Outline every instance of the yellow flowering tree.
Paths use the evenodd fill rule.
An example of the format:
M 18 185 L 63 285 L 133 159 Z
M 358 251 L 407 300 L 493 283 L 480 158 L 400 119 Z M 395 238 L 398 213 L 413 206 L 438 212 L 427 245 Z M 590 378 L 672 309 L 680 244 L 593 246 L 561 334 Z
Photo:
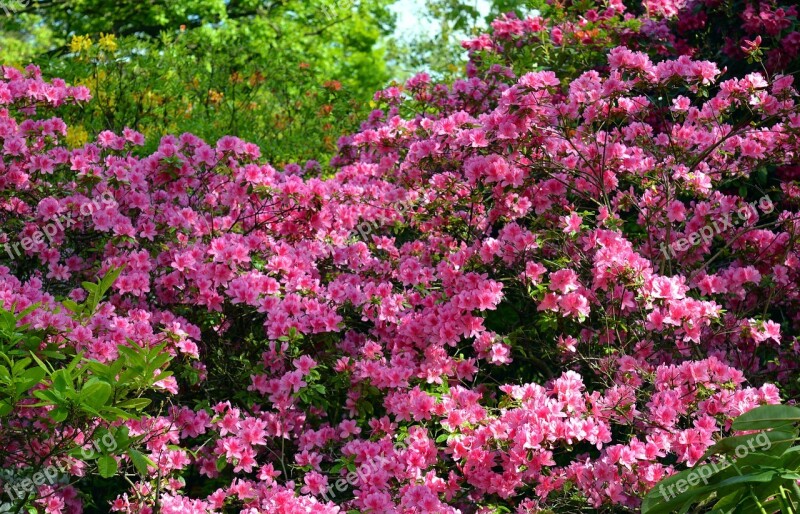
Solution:
M 188 131 L 212 141 L 229 134 L 257 143 L 265 156 L 278 165 L 315 159 L 325 162 L 333 155 L 340 135 L 355 131 L 368 114 L 372 94 L 390 79 L 381 40 L 392 28 L 393 19 L 387 8 L 391 0 L 310 2 L 289 0 L 266 9 L 248 8 L 244 2 L 215 0 L 135 3 L 144 11 L 134 16 L 133 2 L 116 3 L 85 0 L 74 14 L 51 8 L 30 6 L 30 14 L 39 16 L 40 23 L 61 32 L 33 58 L 47 76 L 59 76 L 71 83 L 89 86 L 95 100 L 87 105 L 71 107 L 63 114 L 69 124 L 81 126 L 90 136 L 106 129 L 118 132 L 129 126 L 150 136 L 148 152 L 163 134 Z M 108 14 L 108 19 L 96 19 L 87 15 L 93 6 Z

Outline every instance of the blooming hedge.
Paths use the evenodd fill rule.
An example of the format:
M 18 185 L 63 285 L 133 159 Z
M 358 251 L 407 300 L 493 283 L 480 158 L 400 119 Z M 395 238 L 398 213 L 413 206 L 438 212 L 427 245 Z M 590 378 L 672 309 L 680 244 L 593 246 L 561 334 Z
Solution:
M 450 513 L 628 511 L 661 479 L 697 461 L 730 427 L 731 419 L 761 404 L 779 403 L 796 395 L 800 285 L 798 153 L 800 118 L 792 75 L 752 73 L 730 77 L 713 62 L 682 57 L 664 59 L 617 45 L 636 40 L 636 27 L 620 16 L 624 5 L 599 5 L 584 18 L 610 21 L 603 40 L 581 53 L 558 38 L 584 29 L 541 18 L 500 18 L 491 33 L 465 43 L 471 54 L 467 77 L 450 85 L 433 83 L 424 74 L 375 94 L 383 109 L 373 112 L 359 133 L 342 138 L 332 179 L 305 178 L 299 165 L 277 170 L 260 160 L 258 147 L 230 136 L 210 144 L 190 134 L 164 137 L 152 155 L 136 156 L 144 136 L 134 131 L 104 132 L 80 149 L 66 147 L 67 126 L 53 115 L 63 104 L 90 101 L 87 89 L 44 80 L 36 68 L 4 68 L 0 89 L 2 264 L 0 268 L 0 303 L 12 320 L 2 339 L 9 355 L 33 355 L 48 372 L 29 372 L 0 407 L 0 460 L 18 476 L 59 466 L 58 479 L 34 487 L 17 502 L 49 513 L 78 512 L 108 500 L 113 511 L 136 513 Z M 565 75 L 524 63 L 536 54 L 564 65 Z M 123 451 L 101 451 L 97 440 L 108 433 Z

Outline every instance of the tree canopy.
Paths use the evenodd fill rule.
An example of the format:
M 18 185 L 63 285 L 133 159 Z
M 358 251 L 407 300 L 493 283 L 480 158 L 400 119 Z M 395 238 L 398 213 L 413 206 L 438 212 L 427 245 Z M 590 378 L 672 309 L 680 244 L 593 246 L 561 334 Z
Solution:
M 130 127 L 155 137 L 170 132 L 191 131 L 213 140 L 230 133 L 256 142 L 276 164 L 318 159 L 324 162 L 335 152 L 338 135 L 355 130 L 368 112 L 372 93 L 387 82 L 391 76 L 384 59 L 382 42 L 394 25 L 387 0 L 328 2 L 280 1 L 272 2 L 204 0 L 184 2 L 96 1 L 32 2 L 9 6 L 9 15 L 0 16 L 0 30 L 4 43 L 0 54 L 6 62 L 25 64 L 29 59 L 41 66 L 46 74 L 90 86 L 98 101 L 65 115 L 74 127 L 74 142 L 84 141 L 84 134 Z

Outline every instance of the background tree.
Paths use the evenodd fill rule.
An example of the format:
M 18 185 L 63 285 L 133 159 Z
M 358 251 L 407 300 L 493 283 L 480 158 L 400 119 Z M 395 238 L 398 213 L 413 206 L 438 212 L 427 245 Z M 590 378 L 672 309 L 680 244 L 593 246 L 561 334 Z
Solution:
M 458 77 L 467 61 L 467 55 L 460 43 L 464 39 L 484 32 L 491 22 L 500 15 L 513 12 L 521 18 L 535 11 L 543 12 L 549 8 L 545 0 L 426 0 L 420 16 L 437 28 L 431 34 L 416 34 L 408 38 L 395 38 L 391 53 L 392 61 L 395 65 L 395 73 L 405 78 L 421 70 L 427 71 L 436 77 L 452 80 Z
M 355 131 L 368 112 L 371 95 L 389 79 L 381 39 L 394 29 L 388 0 L 325 2 L 282 1 L 276 2 L 197 0 L 182 2 L 72 2 L 60 1 L 12 4 L 6 13 L 0 12 L 0 29 L 4 42 L 0 56 L 6 63 L 27 64 L 30 60 L 41 66 L 46 76 L 61 76 L 70 83 L 89 85 L 97 101 L 71 110 L 65 116 L 72 127 L 71 140 L 76 146 L 86 142 L 87 135 L 106 130 L 118 132 L 128 127 L 144 132 L 155 145 L 162 134 L 189 131 L 213 141 L 228 133 L 259 144 L 265 156 L 277 165 L 316 158 L 324 163 L 334 152 L 339 134 Z

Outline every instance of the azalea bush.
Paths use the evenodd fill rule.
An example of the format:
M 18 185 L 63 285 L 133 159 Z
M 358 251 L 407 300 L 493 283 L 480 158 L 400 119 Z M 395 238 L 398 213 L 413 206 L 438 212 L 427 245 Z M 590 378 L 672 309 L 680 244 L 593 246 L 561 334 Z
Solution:
M 732 421 L 759 406 L 791 401 L 797 392 L 800 265 L 798 160 L 800 113 L 793 76 L 770 72 L 731 76 L 712 61 L 647 53 L 635 46 L 640 22 L 621 5 L 592 4 L 580 18 L 500 17 L 492 32 L 463 43 L 471 54 L 466 76 L 450 84 L 433 82 L 425 73 L 375 94 L 376 106 L 356 133 L 341 137 L 329 180 L 292 165 L 278 169 L 263 159 L 258 145 L 228 135 L 212 143 L 189 133 L 164 136 L 150 153 L 145 136 L 132 128 L 101 132 L 84 145 L 68 145 L 70 129 L 57 113 L 92 103 L 88 88 L 42 78 L 40 69 L 4 67 L 0 90 L 3 159 L 0 174 L 0 301 L 18 335 L 4 341 L 11 383 L 0 368 L 0 457 L 11 482 L 66 459 L 57 483 L 38 484 L 17 506 L 50 513 L 92 511 L 142 513 L 455 513 L 634 512 L 661 481 L 700 462 L 723 439 L 754 427 Z M 572 43 L 590 17 L 605 24 L 581 50 Z M 109 432 L 121 440 L 114 450 L 92 444 Z
M 653 20 L 643 27 L 643 32 L 655 42 L 660 42 L 660 51 L 713 57 L 732 71 L 742 73 L 752 67 L 753 59 L 748 56 L 755 52 L 764 59 L 761 67 L 769 72 L 796 73 L 800 68 L 800 26 L 798 22 L 798 6 L 790 2 L 771 0 L 739 0 L 728 2 L 719 2 L 714 0 L 688 1 L 650 0 L 643 2 L 642 7 Z
M 493 27 L 494 48 L 506 57 L 512 56 L 519 70 L 530 71 L 531 66 L 558 70 L 560 77 L 585 72 L 587 67 L 605 64 L 605 52 L 612 44 L 623 44 L 631 49 L 644 51 L 661 58 L 685 55 L 701 60 L 709 59 L 739 76 L 753 71 L 791 74 L 800 70 L 800 29 L 797 6 L 791 2 L 771 0 L 682 0 L 610 1 L 602 8 L 595 3 L 570 0 L 487 0 L 481 3 L 489 10 L 484 19 L 471 0 L 426 0 L 427 15 L 441 25 L 440 32 L 428 40 L 416 41 L 406 44 L 411 50 L 399 60 L 408 66 L 421 63 L 436 75 L 454 76 L 454 62 L 461 63 L 460 56 L 447 42 L 461 34 L 472 34 L 481 20 Z M 539 17 L 526 15 L 538 11 Z M 530 23 L 537 19 L 548 23 Z

